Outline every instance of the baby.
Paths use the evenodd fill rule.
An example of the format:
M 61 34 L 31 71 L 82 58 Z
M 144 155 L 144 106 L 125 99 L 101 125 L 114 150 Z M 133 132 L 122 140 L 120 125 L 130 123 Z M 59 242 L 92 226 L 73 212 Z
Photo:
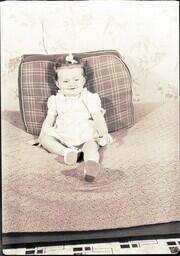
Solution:
M 83 152 L 84 164 L 84 177 L 86 181 L 93 181 L 101 169 L 101 166 L 99 162 L 99 145 L 103 146 L 111 142 L 111 137 L 108 133 L 108 129 L 104 117 L 104 109 L 102 109 L 99 95 L 96 93 L 90 93 L 85 86 L 86 81 L 85 74 L 85 67 L 82 63 L 78 63 L 71 55 L 66 58 L 69 62 L 63 63 L 65 64 L 56 63 L 54 68 L 56 73 L 55 80 L 56 85 L 59 89 L 56 95 L 51 95 L 49 98 L 47 103 L 48 109 L 47 115 L 43 123 L 39 139 L 39 143 L 47 150 L 52 153 L 63 156 L 65 163 L 69 165 L 75 164 L 77 161 L 80 153 Z

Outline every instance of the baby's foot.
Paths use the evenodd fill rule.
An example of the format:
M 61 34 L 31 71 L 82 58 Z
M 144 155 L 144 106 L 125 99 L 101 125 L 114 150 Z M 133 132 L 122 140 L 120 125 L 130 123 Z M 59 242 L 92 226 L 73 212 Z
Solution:
M 67 148 L 64 155 L 64 162 L 68 165 L 72 165 L 76 163 L 78 159 L 78 151 L 76 150 Z
M 96 178 L 100 171 L 101 167 L 101 165 L 100 164 L 96 162 L 91 160 L 87 160 L 85 163 L 84 168 L 84 177 L 86 181 L 91 182 Z

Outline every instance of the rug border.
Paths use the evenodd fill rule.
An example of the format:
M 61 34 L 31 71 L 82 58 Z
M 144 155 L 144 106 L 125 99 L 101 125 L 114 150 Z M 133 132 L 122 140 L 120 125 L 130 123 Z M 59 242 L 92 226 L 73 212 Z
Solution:
M 180 235 L 180 221 L 175 221 L 173 222 L 158 224 L 138 226 L 126 228 L 122 228 L 102 230 L 80 231 L 53 232 L 34 232 L 2 233 L 2 245 L 4 248 L 21 247 L 27 246 L 29 244 L 35 244 L 37 245 L 59 243 L 71 243 L 80 241 L 80 243 L 99 241 L 103 239 L 107 240 L 110 239 L 118 239 L 127 238 L 136 239 L 140 237 L 165 236 Z

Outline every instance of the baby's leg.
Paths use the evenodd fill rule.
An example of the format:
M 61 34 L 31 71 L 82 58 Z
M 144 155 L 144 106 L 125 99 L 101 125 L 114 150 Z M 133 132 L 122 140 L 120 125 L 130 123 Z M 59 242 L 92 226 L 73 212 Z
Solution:
M 84 174 L 85 180 L 89 181 L 93 181 L 96 176 L 97 176 L 99 172 L 101 167 L 99 163 L 99 150 L 98 152 L 99 147 L 97 143 L 94 141 L 89 141 L 83 144 L 82 150 L 84 154 L 84 159 L 85 163 L 84 170 Z
M 84 161 L 91 160 L 96 162 L 99 163 L 99 150 L 98 152 L 99 147 L 97 143 L 93 140 L 91 141 L 89 141 L 85 143 L 84 144 L 82 148 L 82 150 L 84 154 Z
M 40 143 L 41 143 L 44 148 L 50 152 L 59 155 L 64 156 L 64 162 L 69 165 L 73 164 L 77 162 L 78 155 L 78 151 L 77 151 L 73 149 L 68 148 L 60 143 L 57 139 L 53 137 L 48 135 L 44 135 L 41 139 Z

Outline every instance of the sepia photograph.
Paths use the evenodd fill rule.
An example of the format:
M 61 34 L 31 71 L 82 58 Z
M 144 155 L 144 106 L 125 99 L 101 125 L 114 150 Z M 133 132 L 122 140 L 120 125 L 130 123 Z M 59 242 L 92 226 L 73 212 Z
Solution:
M 180 249 L 180 196 L 179 173 L 179 1 L 136 1 L 96 0 L 93 1 L 1 1 L 1 149 L 2 233 L 2 251 L 4 255 L 23 255 L 126 254 L 171 254 L 178 253 Z

